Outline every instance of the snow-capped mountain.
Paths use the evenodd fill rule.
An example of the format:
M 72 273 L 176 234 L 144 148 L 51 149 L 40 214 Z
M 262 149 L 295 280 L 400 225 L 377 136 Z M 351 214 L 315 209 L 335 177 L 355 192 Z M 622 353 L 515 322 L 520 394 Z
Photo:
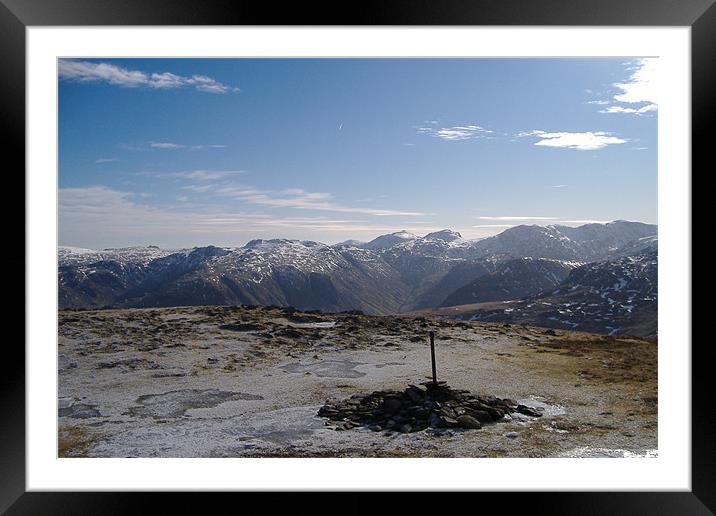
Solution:
M 111 248 L 100 250 L 94 250 L 76 247 L 60 246 L 58 249 L 58 261 L 63 265 L 92 263 L 102 261 L 120 261 L 124 263 L 141 264 L 145 265 L 154 260 L 183 250 L 174 250 L 162 249 L 156 246 L 119 248 Z
M 382 235 L 364 244 L 358 244 L 365 249 L 378 250 L 387 249 L 397 244 L 404 243 L 402 242 L 417 240 L 419 237 L 407 231 L 404 230 L 385 235 Z
M 600 262 L 589 263 L 573 269 L 557 288 L 548 293 L 498 307 L 488 306 L 460 315 L 475 320 L 516 323 L 620 335 L 635 335 L 654 338 L 657 334 L 658 274 L 658 259 L 655 250 L 647 250 L 642 253 Z
M 350 239 L 333 245 L 333 247 L 339 248 L 344 247 L 359 247 L 364 246 L 365 242 L 353 239 Z
M 652 252 L 656 254 L 658 251 L 658 239 L 657 235 L 648 236 L 639 238 L 624 245 L 615 250 L 613 254 L 615 256 L 630 256 Z
M 439 231 L 430 233 L 424 236 L 424 240 L 441 240 L 447 242 L 452 242 L 456 240 L 461 240 L 463 239 L 460 233 L 449 229 Z
M 582 269 L 578 266 L 589 262 L 625 259 L 651 251 L 656 255 L 656 226 L 619 221 L 613 223 L 569 228 L 562 226 L 518 226 L 493 237 L 477 241 L 464 239 L 459 233 L 446 229 L 422 237 L 403 231 L 381 236 L 365 244 L 351 241 L 335 245 L 287 239 L 254 240 L 239 248 L 206 247 L 180 250 L 167 250 L 154 247 L 94 250 L 63 247 L 58 250 L 59 300 L 60 308 L 125 307 L 147 307 L 214 304 L 253 304 L 287 306 L 328 311 L 360 310 L 368 314 L 398 313 L 445 304 L 520 299 L 546 293 Z
M 643 237 L 654 237 L 657 233 L 657 226 L 635 222 L 616 221 L 605 224 L 588 224 L 577 227 L 554 225 L 545 226 L 527 225 L 513 227 L 493 237 L 487 238 L 475 243 L 479 256 L 494 255 L 504 255 L 514 257 L 532 256 L 530 257 L 586 262 L 606 259 L 617 249 Z

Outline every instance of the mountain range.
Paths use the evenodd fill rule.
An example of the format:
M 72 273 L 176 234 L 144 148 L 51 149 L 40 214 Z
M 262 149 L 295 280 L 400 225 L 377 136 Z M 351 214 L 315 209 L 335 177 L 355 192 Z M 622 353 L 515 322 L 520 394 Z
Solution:
M 161 249 L 155 246 L 97 250 L 63 247 L 58 249 L 59 308 L 148 307 L 203 305 L 271 305 L 332 312 L 357 310 L 374 316 L 436 309 L 439 314 L 455 317 L 539 325 L 616 334 L 628 333 L 656 337 L 657 261 L 657 226 L 635 222 L 616 221 L 605 224 L 587 224 L 579 227 L 522 225 L 510 228 L 495 236 L 478 240 L 466 240 L 458 233 L 448 229 L 420 236 L 404 231 L 383 235 L 365 243 L 352 240 L 330 246 L 318 242 L 280 239 L 253 240 L 238 249 L 212 246 L 177 250 Z M 569 311 L 552 313 L 546 305 Z

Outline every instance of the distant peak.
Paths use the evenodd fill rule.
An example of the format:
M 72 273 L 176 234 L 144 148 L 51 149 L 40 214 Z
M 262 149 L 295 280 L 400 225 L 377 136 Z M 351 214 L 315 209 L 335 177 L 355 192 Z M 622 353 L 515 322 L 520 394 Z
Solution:
M 405 230 L 404 230 L 380 236 L 363 245 L 366 249 L 385 249 L 394 245 L 401 244 L 407 241 L 414 240 L 418 238 L 416 235 Z
M 365 242 L 358 240 L 353 239 L 350 239 L 334 244 L 336 246 L 359 246 L 365 243 Z
M 428 234 L 423 238 L 428 239 L 436 239 L 450 242 L 459 239 L 463 239 L 460 233 L 449 229 L 445 229 L 440 231 L 434 232 Z

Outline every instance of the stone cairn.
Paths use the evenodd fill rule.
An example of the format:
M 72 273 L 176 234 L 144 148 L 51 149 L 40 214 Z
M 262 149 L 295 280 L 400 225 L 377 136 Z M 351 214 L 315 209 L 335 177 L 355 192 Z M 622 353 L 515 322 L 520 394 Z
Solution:
M 318 415 L 329 420 L 325 424 L 333 426 L 337 430 L 347 430 L 357 427 L 366 427 L 376 432 L 385 430 L 406 433 L 418 432 L 430 428 L 449 428 L 480 429 L 484 423 L 496 422 L 504 418 L 505 414 L 517 412 L 533 417 L 541 417 L 541 413 L 533 408 L 517 404 L 509 399 L 502 399 L 491 396 L 479 396 L 465 390 L 452 389 L 443 382 L 428 382 L 418 385 L 410 385 L 405 391 L 376 391 L 370 394 L 356 394 L 347 399 L 334 404 L 326 404 L 319 410 Z

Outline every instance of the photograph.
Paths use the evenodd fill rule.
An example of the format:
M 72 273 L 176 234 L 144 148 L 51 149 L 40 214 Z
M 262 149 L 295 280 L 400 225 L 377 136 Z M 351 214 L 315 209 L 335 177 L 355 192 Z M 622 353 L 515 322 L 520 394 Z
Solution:
M 57 58 L 57 347 L 57 396 L 57 455 L 61 458 L 403 458 L 658 458 L 658 125 L 659 57 L 429 58 L 180 58 Z

